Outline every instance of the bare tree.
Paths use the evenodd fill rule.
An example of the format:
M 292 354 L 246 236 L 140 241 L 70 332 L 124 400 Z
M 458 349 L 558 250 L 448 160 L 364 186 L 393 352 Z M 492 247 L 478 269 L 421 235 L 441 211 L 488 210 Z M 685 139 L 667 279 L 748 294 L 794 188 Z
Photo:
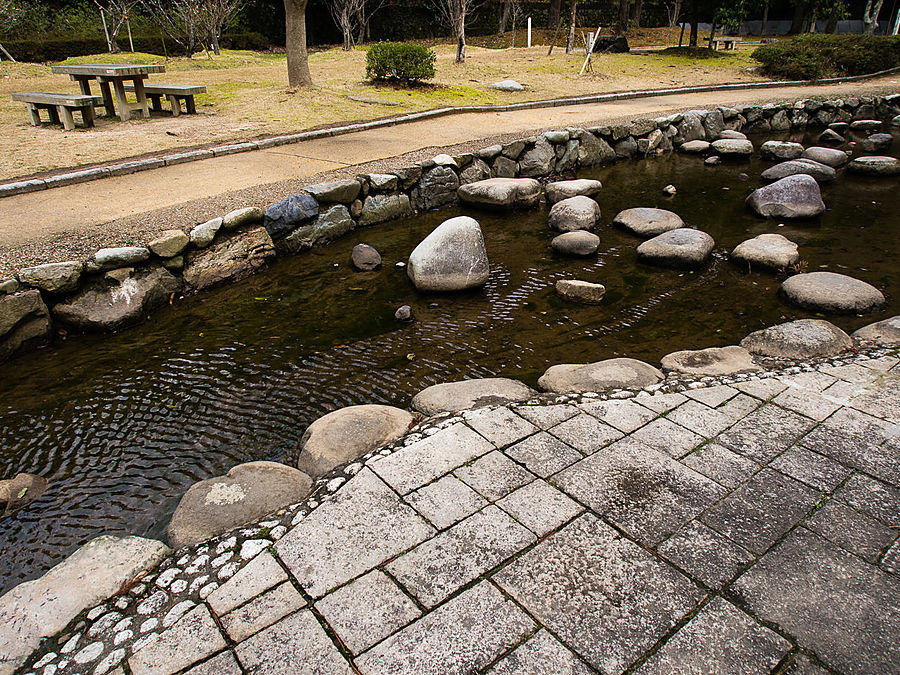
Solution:
M 194 53 L 201 44 L 204 36 L 204 29 L 199 0 L 142 0 L 142 4 L 169 38 L 181 47 L 188 56 Z
M 365 0 L 331 0 L 328 5 L 329 10 L 336 24 L 342 33 L 343 39 L 343 51 L 351 51 L 353 44 L 353 29 L 360 12 L 360 5 L 363 5 Z
M 457 41 L 456 63 L 465 63 L 466 42 L 465 28 L 468 15 L 480 4 L 478 0 L 434 0 L 441 14 L 449 25 L 453 34 Z
M 575 40 L 576 22 L 577 0 L 571 0 L 570 7 L 570 14 L 569 29 L 566 50 L 566 54 L 573 54 L 575 51 Z
M 283 0 L 285 9 L 286 47 L 289 88 L 294 89 L 298 87 L 312 85 L 312 80 L 308 63 L 308 55 L 306 39 L 306 29 L 305 14 L 308 0 Z
M 878 22 L 878 16 L 882 8 L 883 0 L 867 0 L 863 16 L 863 22 L 864 34 L 870 35 L 874 35 Z
M 94 2 L 104 15 L 104 27 L 106 32 L 109 51 L 116 54 L 120 49 L 117 44 L 117 37 L 122 27 L 127 20 L 130 12 L 134 8 L 139 4 L 141 0 L 94 0 Z
M 238 14 L 245 4 L 246 0 L 199 0 L 199 20 L 205 34 L 215 54 L 220 54 L 220 42 L 223 32 L 233 24 Z

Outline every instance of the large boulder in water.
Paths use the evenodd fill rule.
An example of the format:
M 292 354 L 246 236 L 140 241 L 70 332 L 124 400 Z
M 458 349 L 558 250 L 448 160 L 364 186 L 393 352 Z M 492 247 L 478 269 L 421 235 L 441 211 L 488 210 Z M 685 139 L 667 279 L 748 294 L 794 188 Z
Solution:
M 752 142 L 745 139 L 720 139 L 711 142 L 711 150 L 720 157 L 739 158 L 746 158 L 752 156 L 754 149 Z
M 771 233 L 766 233 L 740 243 L 732 252 L 731 259 L 735 262 L 745 263 L 750 267 L 756 266 L 777 269 L 785 268 L 798 262 L 799 256 L 797 244 L 791 241 L 782 235 Z
M 861 175 L 881 177 L 894 176 L 900 175 L 900 162 L 897 158 L 886 156 L 876 156 L 871 156 L 859 157 L 850 162 L 848 167 L 848 171 Z
M 806 149 L 801 153 L 800 157 L 804 159 L 809 159 L 838 169 L 849 161 L 849 157 L 846 152 L 838 149 L 815 146 Z
M 892 346 L 900 344 L 900 315 L 862 327 L 850 335 L 858 342 L 863 343 L 873 343 L 886 346 Z
M 893 138 L 891 134 L 885 133 L 877 133 L 869 136 L 861 143 L 862 149 L 866 152 L 874 153 L 883 152 L 889 149 L 893 142 Z
M 536 180 L 531 178 L 491 178 L 466 184 L 459 187 L 457 192 L 461 202 L 468 205 L 491 209 L 509 209 L 533 207 L 539 202 L 541 191 L 540 183 Z
M 785 141 L 765 141 L 760 148 L 760 154 L 763 159 L 784 161 L 796 159 L 800 157 L 804 150 L 804 146 L 798 143 Z
M 311 478 L 303 472 L 288 466 L 273 462 L 259 461 L 236 465 L 224 476 L 220 476 L 201 481 L 191 486 L 180 501 L 168 526 L 167 541 L 174 549 L 190 546 L 260 518 L 282 507 L 302 500 L 308 494 L 312 484 Z
M 554 204 L 565 199 L 576 196 L 596 197 L 602 189 L 601 181 L 589 179 L 572 179 L 574 180 L 557 181 L 548 184 L 545 189 L 546 198 L 549 203 Z
M 663 379 L 663 373 L 656 368 L 644 362 L 628 358 L 616 358 L 587 364 L 560 364 L 549 367 L 538 381 L 538 387 L 543 390 L 558 393 L 600 392 L 620 388 L 640 388 L 657 383 Z
M 568 232 L 557 235 L 551 242 L 551 247 L 556 251 L 564 255 L 579 256 L 587 256 L 596 253 L 599 247 L 600 239 L 597 235 L 587 231 L 581 230 L 578 231 Z
M 407 411 L 391 406 L 369 404 L 345 407 L 327 414 L 314 421 L 306 430 L 301 439 L 297 468 L 314 478 L 324 475 L 336 467 L 359 458 L 368 453 L 398 439 L 406 433 L 413 421 L 413 416 Z
M 807 175 L 801 174 L 786 177 L 754 191 L 746 200 L 748 205 L 759 215 L 764 217 L 789 219 L 798 218 L 810 218 L 820 215 L 825 211 L 825 207 L 818 184 L 815 179 Z
M 707 348 L 699 350 L 687 350 L 670 353 L 661 359 L 661 365 L 664 371 L 672 371 L 697 376 L 716 376 L 747 372 L 754 372 L 762 370 L 753 360 L 749 352 L 744 348 L 737 346 Z
M 678 268 L 692 268 L 700 266 L 708 260 L 715 245 L 713 238 L 707 233 L 692 229 L 680 228 L 659 235 L 642 243 L 637 249 L 638 258 L 643 261 L 659 265 Z
M 601 216 L 600 207 L 594 199 L 586 196 L 576 196 L 559 201 L 551 207 L 549 215 L 549 225 L 551 229 L 561 232 L 570 232 L 578 230 L 592 230 Z
M 772 326 L 752 333 L 741 340 L 740 345 L 752 354 L 777 359 L 808 359 L 826 356 L 833 356 L 853 347 L 853 341 L 845 332 L 827 321 L 818 319 L 803 319 Z
M 782 162 L 769 168 L 762 172 L 761 179 L 769 181 L 775 181 L 789 176 L 803 174 L 813 177 L 817 182 L 821 183 L 833 181 L 836 176 L 835 169 L 827 165 L 808 159 L 796 159 Z
M 408 260 L 407 274 L 419 291 L 456 291 L 483 286 L 489 278 L 489 264 L 482 232 L 478 222 L 468 216 L 459 216 L 445 221 L 427 236 L 413 251 Z
M 858 314 L 870 312 L 882 307 L 885 303 L 884 295 L 875 287 L 865 282 L 846 275 L 830 272 L 821 271 L 794 275 L 784 281 L 780 288 L 780 293 L 790 304 L 816 312 L 839 314 Z
M 637 207 L 623 210 L 617 214 L 613 220 L 613 224 L 623 228 L 641 237 L 648 238 L 654 237 L 669 231 L 684 227 L 684 223 L 680 216 L 671 211 L 662 209 L 646 207 Z
M 427 415 L 435 415 L 447 412 L 454 412 L 468 408 L 483 407 L 511 402 L 521 402 L 532 398 L 537 392 L 521 382 L 507 378 L 480 378 L 439 384 L 431 386 L 421 391 L 413 397 L 411 404 L 412 409 Z

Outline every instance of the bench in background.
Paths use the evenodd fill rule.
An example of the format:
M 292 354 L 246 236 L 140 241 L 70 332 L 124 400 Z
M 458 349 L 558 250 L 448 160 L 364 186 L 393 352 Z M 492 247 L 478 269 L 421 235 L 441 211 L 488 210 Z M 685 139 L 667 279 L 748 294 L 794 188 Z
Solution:
M 153 111 L 162 112 L 162 97 L 165 96 L 169 102 L 173 116 L 179 116 L 181 112 L 181 100 L 185 102 L 185 113 L 190 114 L 196 114 L 194 95 L 206 93 L 206 86 L 189 85 L 145 84 L 144 87 L 147 98 L 150 99 Z M 126 85 L 126 90 L 133 91 L 132 87 Z
M 12 94 L 13 101 L 27 102 L 32 126 L 41 126 L 40 110 L 44 109 L 48 111 L 51 123 L 62 123 L 65 130 L 73 130 L 75 126 L 73 114 L 76 110 L 81 113 L 83 126 L 88 127 L 94 127 L 94 106 L 101 105 L 102 99 L 98 96 L 94 96 L 79 94 L 65 94 L 34 92 L 21 92 Z

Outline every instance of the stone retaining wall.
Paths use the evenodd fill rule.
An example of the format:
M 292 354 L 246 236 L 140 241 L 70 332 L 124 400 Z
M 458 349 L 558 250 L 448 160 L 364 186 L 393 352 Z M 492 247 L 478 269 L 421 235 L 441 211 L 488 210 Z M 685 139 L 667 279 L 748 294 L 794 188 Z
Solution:
M 189 294 L 226 282 L 234 282 L 256 272 L 276 257 L 294 254 L 329 243 L 360 227 L 367 227 L 458 202 L 458 186 L 492 177 L 546 177 L 572 174 L 582 168 L 669 152 L 690 140 L 715 140 L 725 129 L 757 133 L 823 128 L 832 123 L 871 119 L 890 120 L 900 114 L 900 93 L 882 97 L 859 97 L 823 101 L 808 99 L 780 105 L 772 104 L 696 110 L 658 118 L 638 118 L 630 124 L 553 131 L 453 157 L 444 154 L 386 174 L 366 174 L 350 179 L 311 185 L 264 210 L 252 207 L 234 211 L 185 231 L 174 229 L 163 233 L 142 247 L 102 249 L 85 261 L 65 261 L 20 270 L 15 277 L 0 282 L 0 362 L 21 351 L 49 343 L 58 328 L 79 331 L 112 331 L 141 322 L 149 313 L 182 294 Z

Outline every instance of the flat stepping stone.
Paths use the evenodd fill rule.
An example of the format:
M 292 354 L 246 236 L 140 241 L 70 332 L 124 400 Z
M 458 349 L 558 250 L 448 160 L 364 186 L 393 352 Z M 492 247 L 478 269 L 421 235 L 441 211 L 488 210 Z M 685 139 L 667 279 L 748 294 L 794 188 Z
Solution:
M 827 321 L 818 319 L 802 319 L 777 325 L 751 333 L 740 342 L 740 346 L 755 355 L 773 358 L 798 360 L 816 358 L 824 356 L 834 356 L 853 347 L 853 341 L 844 331 Z
M 814 146 L 804 150 L 800 157 L 804 159 L 810 159 L 829 166 L 833 168 L 839 168 L 848 163 L 850 159 L 846 152 L 837 149 Z
M 690 154 L 702 154 L 707 152 L 710 147 L 709 141 L 699 140 L 694 140 L 683 143 L 678 147 L 679 152 Z
M 686 228 L 680 228 L 659 235 L 641 244 L 637 249 L 638 258 L 643 261 L 659 265 L 680 268 L 690 268 L 697 267 L 705 263 L 711 255 L 715 245 L 713 238 L 705 232 Z
M 750 267 L 756 266 L 774 269 L 786 268 L 798 262 L 800 258 L 797 245 L 782 235 L 771 233 L 766 233 L 740 243 L 732 252 L 731 259 L 735 262 L 745 263 Z
M 724 129 L 718 135 L 716 140 L 729 139 L 742 139 L 746 140 L 747 138 L 746 134 L 736 130 Z
M 568 300 L 584 304 L 600 304 L 606 292 L 606 288 L 601 284 L 593 283 L 581 280 L 560 280 L 556 282 L 555 289 L 560 296 Z
M 856 131 L 869 131 L 881 128 L 882 123 L 878 120 L 856 120 L 850 123 L 850 129 Z
M 575 196 L 560 201 L 553 205 L 549 214 L 549 225 L 551 229 L 562 232 L 570 232 L 578 230 L 589 230 L 594 228 L 601 215 L 600 207 L 594 199 L 586 196 Z
M 684 227 L 684 223 L 680 216 L 668 210 L 646 207 L 638 207 L 624 210 L 617 214 L 613 220 L 613 224 L 623 228 L 639 236 L 646 238 L 654 237 L 669 231 Z
M 891 134 L 883 133 L 878 133 L 871 135 L 861 142 L 861 146 L 864 151 L 874 153 L 883 152 L 889 149 L 893 142 L 893 138 Z
M 712 142 L 711 146 L 711 150 L 721 157 L 749 157 L 754 153 L 754 148 L 751 141 L 744 139 L 720 139 Z
M 602 189 L 602 184 L 599 180 L 585 179 L 572 179 L 574 180 L 559 181 L 553 182 L 548 184 L 545 189 L 545 194 L 548 202 L 554 204 L 568 198 L 576 196 L 596 197 Z
M 771 218 L 811 218 L 822 214 L 826 208 L 821 196 L 819 186 L 815 179 L 808 175 L 800 174 L 786 177 L 766 186 L 761 187 L 749 195 L 746 202 L 758 215 Z
M 753 361 L 751 354 L 744 348 L 737 346 L 707 348 L 699 350 L 686 350 L 669 353 L 660 360 L 663 371 L 672 371 L 697 376 L 714 376 L 761 371 L 761 367 Z
M 859 342 L 872 342 L 880 345 L 891 346 L 900 344 L 900 315 L 899 315 L 862 327 L 850 335 Z
M 802 154 L 804 150 L 804 146 L 799 143 L 784 141 L 765 141 L 760 148 L 760 154 L 763 159 L 785 161 L 799 158 Z
M 587 231 L 579 230 L 580 231 L 569 232 L 558 235 L 551 240 L 551 247 L 558 252 L 565 255 L 578 256 L 586 256 L 594 254 L 598 250 L 600 243 L 600 239 L 597 235 Z
M 409 256 L 407 267 L 407 275 L 417 289 L 421 291 L 444 292 L 464 290 L 483 286 L 489 278 L 490 270 L 482 231 L 478 222 L 468 216 L 459 216 L 445 221 L 420 242 Z
M 872 312 L 885 304 L 884 295 L 875 287 L 861 280 L 842 274 L 821 271 L 794 275 L 783 282 L 779 291 L 789 303 L 811 311 L 839 314 Z
M 851 161 L 847 169 L 853 173 L 868 176 L 887 177 L 900 175 L 900 162 L 897 158 L 886 156 L 868 156 L 864 157 L 859 157 Z
M 549 367 L 538 381 L 538 387 L 543 390 L 558 393 L 604 392 L 612 389 L 633 388 L 640 388 L 655 384 L 663 379 L 663 373 L 651 365 L 638 360 L 627 358 L 615 358 L 587 364 L 560 364 Z
M 812 176 L 817 182 L 821 183 L 833 181 L 836 177 L 835 169 L 827 165 L 808 159 L 800 159 L 785 161 L 769 168 L 762 172 L 761 176 L 762 180 L 773 181 L 779 180 L 788 176 L 803 174 Z
M 535 391 L 520 381 L 507 378 L 480 378 L 439 384 L 428 387 L 414 396 L 411 403 L 412 409 L 430 416 L 446 412 L 455 412 L 466 409 L 489 406 L 510 402 L 526 401 L 535 395 Z
M 458 188 L 458 195 L 461 202 L 468 205 L 495 210 L 503 210 L 533 207 L 539 203 L 541 192 L 541 185 L 537 180 L 530 178 L 491 178 L 463 185 Z

